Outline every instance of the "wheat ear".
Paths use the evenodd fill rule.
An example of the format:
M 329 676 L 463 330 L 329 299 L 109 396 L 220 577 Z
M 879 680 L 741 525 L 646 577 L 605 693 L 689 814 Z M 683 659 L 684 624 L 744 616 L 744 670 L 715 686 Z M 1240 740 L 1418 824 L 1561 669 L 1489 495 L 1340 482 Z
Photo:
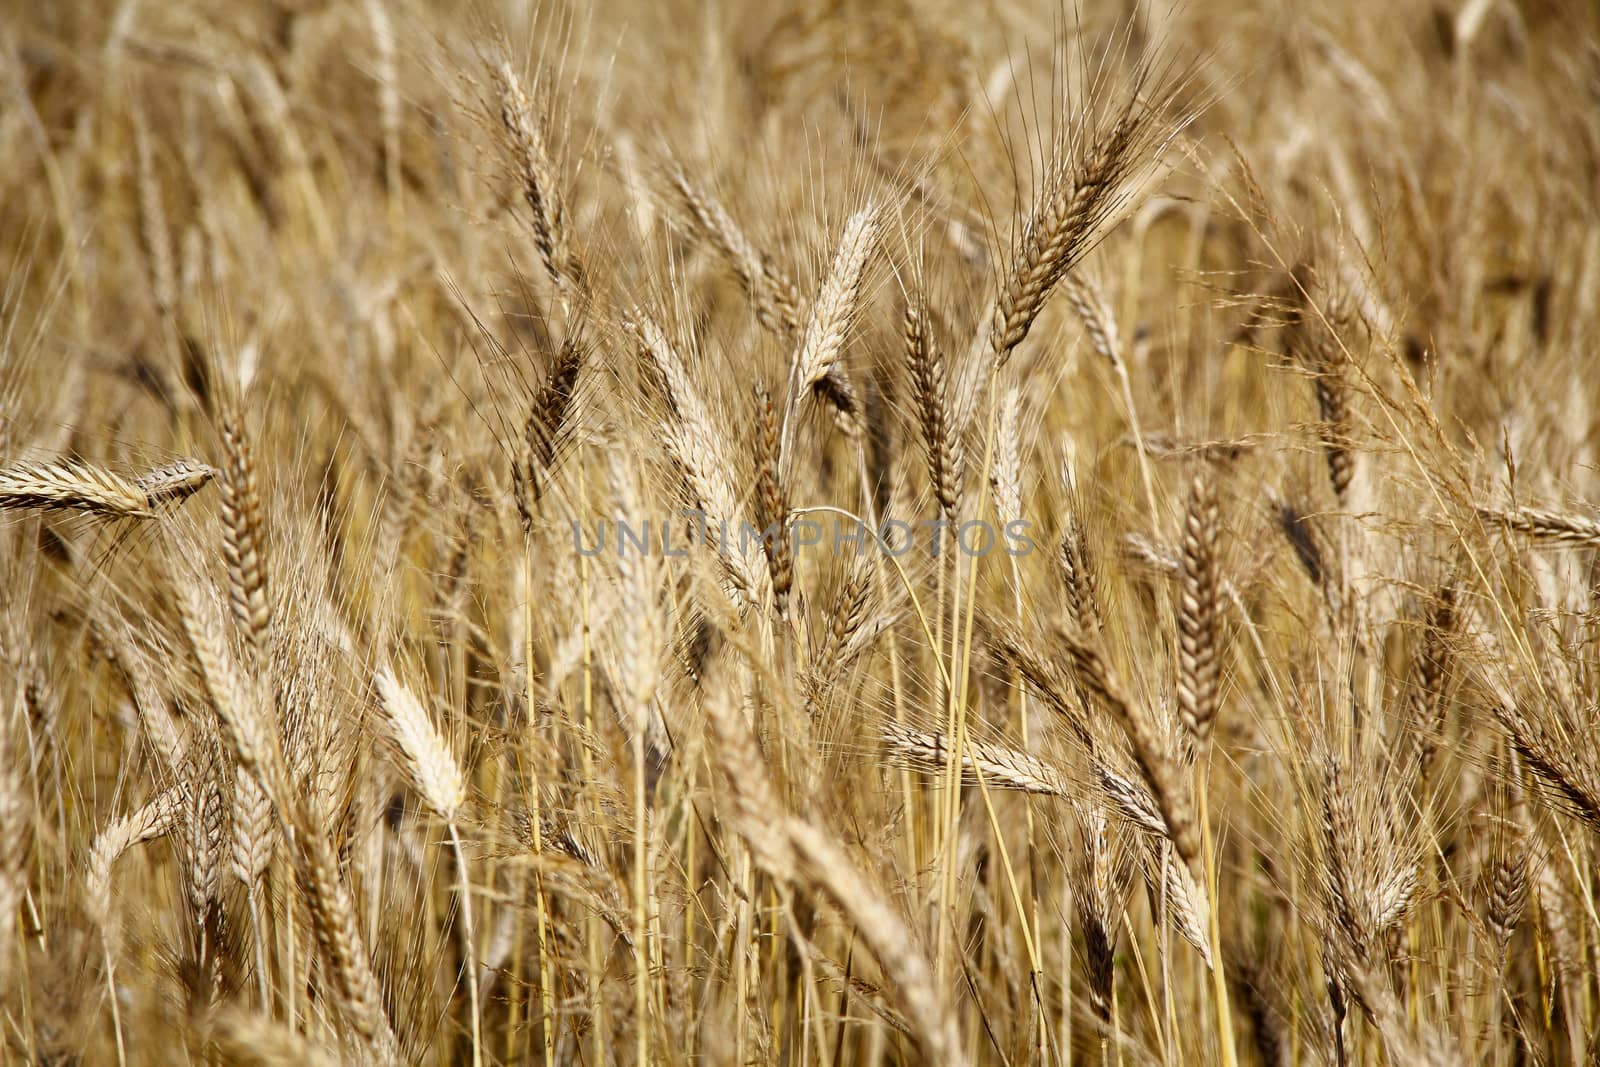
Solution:
M 1500 524 L 1529 537 L 1537 544 L 1551 544 L 1584 547 L 1600 546 L 1600 521 L 1584 515 L 1544 508 L 1526 507 L 1504 510 L 1480 507 L 1477 512 L 1485 521 Z
M 926 452 L 930 480 L 937 500 L 947 519 L 954 522 L 959 508 L 964 455 L 959 438 L 954 429 L 947 389 L 946 360 L 933 334 L 925 307 L 917 299 L 908 299 L 903 318 L 903 343 L 912 381 L 914 401 Z
M 226 567 L 230 607 L 235 621 L 258 661 L 267 653 L 271 613 L 268 555 L 265 517 L 261 502 L 253 445 L 239 406 L 231 400 L 224 402 L 219 420 L 224 454 L 219 511 L 223 528 L 222 551 Z
M 133 484 L 143 492 L 152 507 L 183 501 L 205 487 L 216 475 L 216 469 L 192 458 L 182 458 L 142 473 L 133 479 Z
M 1218 508 L 1214 486 L 1206 475 L 1199 475 L 1192 484 L 1184 525 L 1178 622 L 1179 636 L 1179 670 L 1177 693 L 1180 716 L 1200 753 L 1208 747 L 1218 708 L 1218 685 L 1220 630 L 1220 583 L 1218 573 Z
M 582 261 L 569 233 L 567 213 L 560 187 L 557 169 L 552 159 L 545 126 L 511 64 L 502 60 L 490 71 L 498 89 L 500 120 L 512 154 L 523 196 L 531 210 L 535 245 L 547 270 L 554 281 L 564 288 L 581 285 L 584 278 Z
M 1457 625 L 1457 592 L 1455 587 L 1446 585 L 1430 609 L 1421 644 L 1413 664 L 1413 677 L 1407 692 L 1408 709 L 1416 740 L 1418 769 L 1421 774 L 1426 774 L 1440 743 L 1446 709 L 1446 689 L 1452 657 L 1451 644 Z
M 180 579 L 176 584 L 182 624 L 199 667 L 208 700 L 214 711 L 219 731 L 232 757 L 265 789 L 276 804 L 286 797 L 287 778 L 275 735 L 263 718 L 257 692 L 247 684 L 229 647 L 215 608 L 201 591 L 197 581 Z
M 759 322 L 782 341 L 792 342 L 801 330 L 801 299 L 794 283 L 768 255 L 756 248 L 719 201 L 692 180 L 683 166 L 672 164 L 668 181 L 687 210 L 695 227 L 736 275 Z
M 570 433 L 577 408 L 579 379 L 587 359 L 588 348 L 578 336 L 570 336 L 560 349 L 552 366 L 532 398 L 523 430 L 523 449 L 521 461 L 513 470 L 514 497 L 525 532 L 532 529 L 533 515 L 547 490 L 550 474 Z
M 1122 728 L 1129 739 L 1135 760 L 1156 801 L 1173 844 L 1179 856 L 1192 871 L 1199 868 L 1199 835 L 1193 810 L 1183 789 L 1177 767 L 1161 741 L 1146 709 L 1136 707 L 1125 695 L 1115 673 L 1095 649 L 1082 638 L 1064 631 L 1058 631 L 1058 639 L 1068 653 L 1075 679 Z
M 325 827 L 313 818 L 303 819 L 292 844 L 297 880 L 311 916 L 314 939 L 332 980 L 338 1003 L 372 1055 L 385 1064 L 399 1061 L 397 1041 L 383 1007 L 381 990 L 362 941 L 354 903 L 339 874 L 338 859 Z
M 987 786 L 1037 795 L 1071 798 L 1075 795 L 1063 774 L 1046 761 L 1030 753 L 1001 744 L 968 738 L 962 755 L 961 768 L 963 785 L 976 786 L 980 777 Z M 882 734 L 891 761 L 926 774 L 943 774 L 949 765 L 950 747 L 944 733 L 919 730 L 890 722 L 883 727 Z
M 1517 707 L 1508 705 L 1495 707 L 1494 713 L 1550 803 L 1578 818 L 1595 830 L 1600 830 L 1600 782 L 1592 765 L 1574 754 L 1571 744 L 1562 742 Z
M 641 309 L 633 309 L 625 322 L 647 359 L 651 371 L 667 401 L 671 413 L 663 428 L 665 445 L 701 509 L 705 532 L 715 531 L 717 555 L 729 585 L 753 605 L 762 604 L 768 580 L 765 566 L 758 569 L 744 549 L 741 525 L 740 493 L 732 485 L 722 437 L 715 429 L 699 391 L 664 330 Z
M 775 608 L 780 617 L 786 614 L 789 595 L 794 581 L 793 542 L 789 531 L 790 509 L 786 491 L 779 475 L 779 425 L 770 392 L 759 383 L 754 389 L 756 416 L 758 524 L 761 530 L 773 588 Z
M 82 511 L 108 518 L 148 518 L 153 514 L 149 496 L 133 481 L 103 467 L 75 460 L 23 463 L 0 471 L 0 508 Z
M 805 397 L 818 387 L 833 394 L 836 402 L 850 399 L 836 369 L 842 354 L 850 325 L 856 314 L 866 267 L 876 245 L 879 229 L 877 206 L 871 204 L 848 219 L 834 257 L 811 310 L 803 338 L 792 365 L 780 443 L 783 471 L 792 451 L 792 437 L 799 408 Z
M 995 510 L 1000 522 L 1008 527 L 1022 519 L 1021 486 L 1022 457 L 1021 452 L 1021 406 L 1020 391 L 1012 385 L 1001 396 L 997 418 L 995 447 L 990 478 Z
M 1039 192 L 1023 224 L 1020 242 L 1009 266 L 996 305 L 988 343 L 996 366 L 1002 366 L 1028 333 L 1057 283 L 1075 266 L 1090 249 L 1099 230 L 1122 207 L 1125 185 L 1142 161 L 1140 157 L 1149 142 L 1155 114 L 1142 103 L 1130 103 L 1091 142 L 1076 166 L 1067 157 L 1068 137 L 1059 133 Z

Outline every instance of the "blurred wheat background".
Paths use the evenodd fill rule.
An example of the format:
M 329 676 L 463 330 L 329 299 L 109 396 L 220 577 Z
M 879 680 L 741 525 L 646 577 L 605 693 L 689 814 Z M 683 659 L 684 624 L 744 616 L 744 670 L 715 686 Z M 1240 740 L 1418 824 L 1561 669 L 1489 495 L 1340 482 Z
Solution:
M 1106 2 L 326 0 L 6 0 L 0 20 L 0 1047 L 4 1063 L 845 1064 L 1571 1064 L 1600 1062 L 1600 758 L 1597 392 L 1600 340 L 1600 12 L 1585 0 Z M 972 549 L 1008 529 L 1018 551 Z

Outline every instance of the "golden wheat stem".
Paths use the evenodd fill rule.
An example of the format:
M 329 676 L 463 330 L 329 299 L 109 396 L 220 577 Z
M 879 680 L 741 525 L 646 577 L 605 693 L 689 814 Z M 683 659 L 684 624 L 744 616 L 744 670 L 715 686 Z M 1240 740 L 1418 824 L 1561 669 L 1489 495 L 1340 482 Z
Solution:
M 608 1063 L 602 976 L 603 968 L 601 919 L 593 914 L 586 917 L 585 928 L 586 949 L 590 970 L 586 977 L 586 992 L 588 997 L 596 1063 Z M 595 728 L 593 696 L 593 647 L 591 631 L 591 574 L 589 557 L 585 554 L 579 554 L 579 601 L 582 642 L 581 654 L 582 716 L 583 730 L 592 733 Z M 596 781 L 591 745 L 580 745 L 581 765 L 586 786 Z M 581 500 L 587 497 L 587 479 L 584 466 L 578 464 L 579 496 Z M 639 940 L 636 929 L 635 942 Z M 643 734 L 642 728 L 635 733 Z
M 995 835 L 1009 892 L 1020 921 L 1025 949 L 1029 959 L 1031 975 L 1036 976 L 1042 974 L 1042 967 L 1034 936 L 1027 921 L 1028 911 L 1025 905 L 1019 883 L 995 811 L 981 761 L 972 759 L 971 765 L 992 831 Z M 1033 985 L 1033 996 L 1037 999 L 1039 992 L 1037 985 Z M 1043 1005 L 1041 1001 L 1038 1005 L 1042 1015 Z
M 686 778 L 682 809 L 684 813 L 684 873 L 686 905 L 683 911 L 683 956 L 685 968 L 692 974 L 696 967 L 697 924 L 695 918 L 699 902 L 698 893 L 699 829 L 701 825 L 694 799 L 697 785 L 698 761 L 690 769 Z M 696 1055 L 696 1022 L 698 1015 L 691 996 L 684 1005 L 685 1025 L 685 1054 L 692 1062 Z
M 752 937 L 752 912 L 754 892 L 754 871 L 749 847 L 742 841 L 738 844 L 738 902 L 736 906 L 736 928 L 731 950 L 734 956 L 736 998 L 735 1003 L 735 1063 L 747 1063 L 748 1027 L 748 1003 L 751 979 L 746 948 Z
M 951 687 L 951 736 L 955 739 L 951 759 L 951 797 L 948 803 L 945 846 L 945 897 L 941 903 L 941 915 L 950 920 L 954 887 L 954 836 L 959 824 L 961 802 L 955 774 L 965 751 L 968 672 L 970 667 L 975 612 L 978 553 L 972 554 L 964 590 L 960 580 L 960 553 L 955 552 L 952 565 L 956 578 L 951 637 L 952 656 L 950 674 L 956 683 Z M 996 384 L 1000 363 L 994 362 L 985 378 L 987 411 L 982 460 L 979 472 L 979 496 L 975 515 L 984 516 L 988 509 L 998 421 L 998 400 Z M 961 604 L 965 591 L 967 604 L 958 660 L 957 655 L 957 622 L 962 616 Z M 944 958 L 946 927 L 941 924 L 940 961 Z
M 126 1067 L 126 1051 L 122 1020 L 116 986 L 114 963 L 109 942 L 103 941 L 102 948 L 106 970 L 107 992 L 110 1003 L 117 1056 L 118 1067 Z
M 482 1067 L 482 1054 L 481 1011 L 475 931 L 472 908 L 472 892 L 467 861 L 456 821 L 453 817 L 447 821 L 447 829 L 455 855 L 461 882 L 459 891 L 462 913 L 462 936 L 470 1002 L 472 1051 L 474 1067 Z
M 648 868 L 646 786 L 646 730 L 639 728 L 633 731 L 632 745 L 634 766 L 634 895 L 633 908 L 635 987 L 635 1044 L 637 1063 L 649 1063 L 649 969 L 647 955 L 648 924 L 647 919 Z
M 505 1025 L 505 1062 L 520 1062 L 518 1040 L 525 1029 L 522 1014 L 525 997 L 524 965 L 525 961 L 526 926 L 519 908 L 512 920 L 511 949 Z M 491 803 L 505 815 L 507 822 L 514 832 L 516 814 L 511 804 L 505 803 L 506 780 L 511 777 L 510 767 L 502 760 L 496 764 Z M 526 881 L 522 876 L 513 874 L 512 881 L 519 904 Z M 486 880 L 493 877 L 492 870 L 486 874 Z
M 1023 800 L 1025 823 L 1025 860 L 1028 876 L 1028 911 L 1018 915 L 1026 933 L 1031 923 L 1034 938 L 1042 941 L 1043 931 L 1039 912 L 1035 865 L 1036 860 L 1035 824 L 1033 806 L 1027 799 Z M 1030 749 L 1030 729 L 1027 686 L 1021 676 L 1013 671 L 1013 688 L 1017 694 L 1019 734 L 1023 751 Z M 1013 605 L 1019 624 L 1023 618 L 1023 608 L 1020 569 L 1017 562 L 1017 556 L 1009 556 L 1013 588 Z M 1041 1001 L 1038 1025 L 1039 1046 L 1038 1052 L 1041 1062 L 1047 1062 L 1048 1028 L 1047 1015 Z M 1039 964 L 1035 959 L 1033 982 L 1036 997 L 1044 976 Z M 1070 979 L 1066 987 L 1070 990 Z M 1020 517 L 1020 509 L 1015 517 Z
M 1128 373 L 1124 361 L 1118 358 L 1113 364 L 1128 417 L 1130 432 L 1134 438 L 1143 489 L 1153 529 L 1159 528 L 1159 513 L 1156 502 L 1146 443 L 1139 419 Z
M 1121 919 L 1127 937 L 1127 941 L 1139 981 L 1140 999 L 1148 1016 L 1148 1025 L 1157 1042 L 1158 1060 L 1163 1063 L 1171 1062 L 1170 1040 L 1163 1021 L 1161 998 L 1157 993 L 1140 945 L 1130 912 L 1124 908 Z M 1121 1062 L 1121 1055 L 1119 1050 L 1119 1065 Z
M 547 932 L 547 904 L 542 873 L 537 867 L 534 873 L 535 885 L 536 938 L 539 954 L 541 1021 L 545 1067 L 554 1067 L 555 1057 L 553 971 L 550 959 L 550 944 Z M 530 540 L 523 550 L 524 639 L 523 658 L 525 678 L 525 698 L 530 714 L 537 705 L 533 650 L 533 602 L 534 577 L 533 546 Z M 536 856 L 543 850 L 542 811 L 537 760 L 530 759 L 527 791 L 534 852 Z
M 901 727 L 905 727 L 906 715 L 898 636 L 893 627 L 887 633 L 890 674 L 890 690 L 894 706 L 894 721 Z M 903 836 L 908 864 L 914 869 L 917 865 L 915 805 L 911 771 L 907 768 L 900 773 L 901 801 L 909 829 Z M 867 470 L 866 447 L 864 441 L 856 448 L 857 472 L 861 496 L 871 531 L 882 530 Z M 883 553 L 879 552 L 874 571 L 877 595 L 883 598 L 887 589 L 887 580 L 882 563 Z M 878 538 L 874 536 L 874 545 L 878 545 Z
M 939 840 L 940 886 L 938 932 L 937 975 L 942 986 L 947 979 L 946 969 L 954 920 L 956 877 L 955 865 L 961 808 L 960 770 L 966 745 L 963 693 L 959 693 L 962 679 L 959 642 L 962 593 L 959 550 L 951 549 L 950 554 L 950 570 L 954 577 L 949 636 L 950 662 L 944 673 L 948 683 L 945 688 L 946 735 L 954 740 L 947 758 Z M 935 658 L 943 654 L 943 649 L 935 648 Z M 983 472 L 987 491 L 987 466 Z M 944 571 L 942 557 L 937 565 Z
M 1121 1037 L 1120 1008 L 1120 1003 L 1115 981 L 1112 985 L 1111 1016 L 1111 1041 L 1115 1051 L 1115 1061 L 1118 1067 L 1122 1067 L 1123 1061 Z M 1102 1044 L 1102 1062 L 1106 1060 L 1106 1050 Z
M 1221 942 L 1218 871 L 1213 836 L 1208 813 L 1208 785 L 1205 764 L 1198 767 L 1197 813 L 1202 829 L 1206 890 L 1210 900 L 1208 930 L 1211 949 L 1211 971 L 1214 995 L 1214 1007 L 1222 1067 L 1237 1067 L 1238 1059 L 1232 1022 L 1231 1008 L 1224 970 L 1224 955 Z
M 259 888 L 253 884 L 247 887 L 247 897 L 257 978 L 257 995 L 263 1012 L 269 1011 L 271 1006 L 262 915 L 261 914 Z

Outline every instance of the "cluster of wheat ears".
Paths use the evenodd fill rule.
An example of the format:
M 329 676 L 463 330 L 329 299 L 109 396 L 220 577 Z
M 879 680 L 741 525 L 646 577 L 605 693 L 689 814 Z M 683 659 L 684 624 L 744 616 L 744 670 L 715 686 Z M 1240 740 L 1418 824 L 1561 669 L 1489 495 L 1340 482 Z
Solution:
M 14 0 L 0 5 L 0 1052 L 4 1063 L 1069 1064 L 1600 1063 L 1600 696 L 1596 364 L 1600 351 L 1600 13 L 1578 0 L 1056 3 L 881 0 L 430 4 L 415 0 Z M 1001 528 L 1028 532 L 1013 552 L 971 550 Z

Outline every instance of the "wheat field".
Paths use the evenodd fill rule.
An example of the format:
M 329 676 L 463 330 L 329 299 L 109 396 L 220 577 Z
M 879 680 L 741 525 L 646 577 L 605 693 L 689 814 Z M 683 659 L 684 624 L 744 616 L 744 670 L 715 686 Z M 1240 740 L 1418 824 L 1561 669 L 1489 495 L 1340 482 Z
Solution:
M 0 1062 L 39 1064 L 1283 1065 L 1600 1064 L 1600 413 L 1600 10 L 1586 0 L 1185 0 L 593 0 L 3 0 L 0 37 Z

